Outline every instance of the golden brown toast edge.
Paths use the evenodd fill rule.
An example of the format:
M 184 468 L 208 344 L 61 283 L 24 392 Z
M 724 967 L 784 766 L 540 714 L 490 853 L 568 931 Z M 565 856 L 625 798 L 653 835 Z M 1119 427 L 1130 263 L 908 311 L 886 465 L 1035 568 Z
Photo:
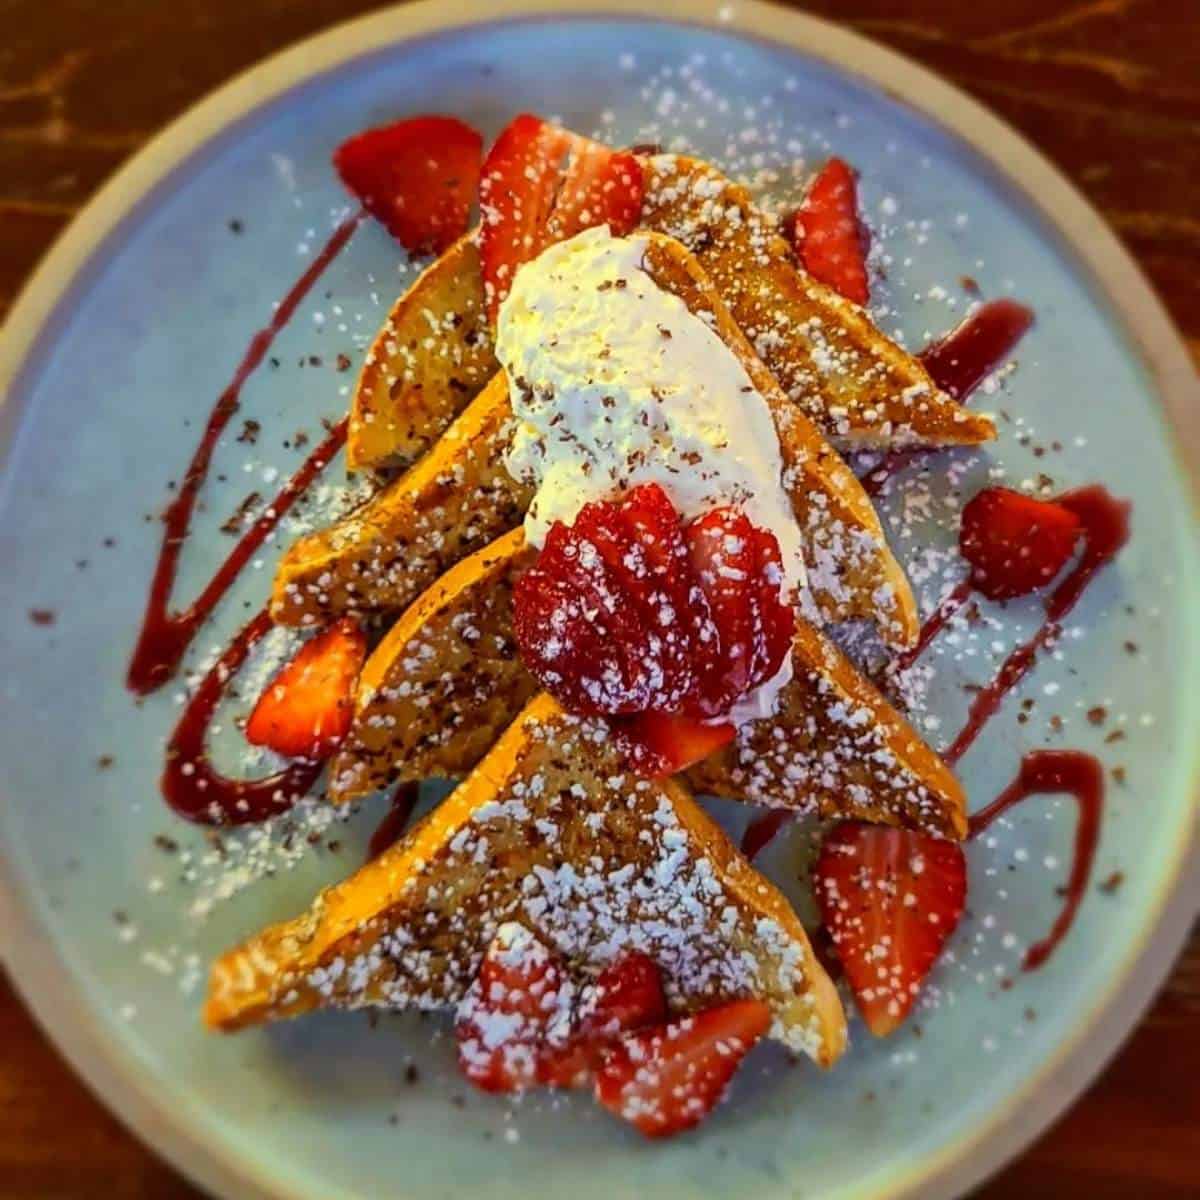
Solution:
M 575 913 L 577 898 L 570 892 L 534 907 L 525 881 L 573 865 L 583 877 L 612 865 L 617 876 L 594 876 L 602 889 L 614 887 L 606 918 L 621 927 L 616 905 L 628 903 L 630 927 L 649 912 L 654 928 L 677 920 L 689 936 L 646 948 L 657 958 L 675 1002 L 698 1008 L 729 997 L 730 980 L 690 962 L 704 951 L 696 934 L 728 948 L 731 963 L 753 959 L 763 998 L 775 1012 L 777 1034 L 828 1066 L 845 1048 L 845 1019 L 835 988 L 813 954 L 802 926 L 784 896 L 746 861 L 678 781 L 624 783 L 611 748 L 593 739 L 592 729 L 565 714 L 546 693 L 534 697 L 465 782 L 399 842 L 345 881 L 321 893 L 307 914 L 265 929 L 215 962 L 202 1018 L 210 1028 L 232 1030 L 265 1020 L 291 1016 L 325 1005 L 354 1006 L 408 998 L 432 1008 L 455 1002 L 473 977 L 482 951 L 500 920 L 519 919 L 578 967 L 612 938 L 613 930 L 584 923 L 581 946 L 562 946 L 559 908 Z M 536 840 L 538 815 L 561 814 L 555 835 Z M 587 780 L 583 793 L 559 789 L 568 780 Z M 593 850 L 600 854 L 602 867 L 593 866 Z M 670 889 L 685 888 L 687 903 Z M 703 858 L 706 869 L 687 866 Z

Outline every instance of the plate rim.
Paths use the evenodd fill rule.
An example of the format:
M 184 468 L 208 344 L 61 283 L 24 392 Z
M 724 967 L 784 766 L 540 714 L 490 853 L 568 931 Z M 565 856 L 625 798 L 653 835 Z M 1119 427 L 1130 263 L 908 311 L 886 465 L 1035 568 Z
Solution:
M 420 0 L 336 24 L 251 66 L 174 119 L 111 177 L 64 230 L 19 294 L 4 325 L 0 372 L 0 401 L 10 443 L 16 431 L 8 393 L 37 352 L 53 315 L 114 234 L 153 190 L 203 146 L 271 102 L 355 59 L 414 38 L 524 18 L 618 18 L 697 25 L 791 49 L 872 86 L 965 143 L 1034 209 L 1071 251 L 1132 341 L 1163 402 L 1180 475 L 1191 484 L 1194 518 L 1200 490 L 1200 384 L 1178 333 L 1137 264 L 1082 194 L 1021 134 L 959 89 L 907 57 L 827 20 L 758 0 L 737 0 L 716 12 L 694 0 L 661 0 L 648 18 L 643 0 L 460 0 L 449 17 L 441 0 Z M 1109 990 L 1094 1000 L 1071 1034 L 1025 1084 L 971 1131 L 878 1186 L 868 1182 L 851 1190 L 865 1200 L 933 1200 L 962 1194 L 1018 1153 L 1057 1118 L 1105 1066 L 1159 989 L 1200 909 L 1200 832 L 1197 828 L 1197 780 L 1192 778 L 1192 821 L 1160 878 L 1143 927 L 1130 942 Z M 113 1043 L 48 936 L 30 891 L 21 887 L 6 847 L 0 846 L 0 950 L 13 983 L 38 1024 L 106 1108 L 191 1180 L 217 1194 L 269 1200 L 297 1194 L 221 1140 L 205 1137 L 206 1126 L 165 1105 L 165 1083 L 151 1083 L 131 1052 Z

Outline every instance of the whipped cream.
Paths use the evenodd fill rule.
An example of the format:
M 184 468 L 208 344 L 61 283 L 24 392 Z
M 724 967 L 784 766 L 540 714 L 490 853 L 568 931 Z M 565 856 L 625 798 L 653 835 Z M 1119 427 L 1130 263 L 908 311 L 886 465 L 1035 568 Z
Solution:
M 571 524 L 584 504 L 650 481 L 662 486 L 686 521 L 715 507 L 738 506 L 755 525 L 772 531 L 780 546 L 786 594 L 793 599 L 805 580 L 801 533 L 783 484 L 783 464 L 772 414 L 739 360 L 715 332 L 678 297 L 660 288 L 643 268 L 646 237 L 614 238 L 606 227 L 596 227 L 552 247 L 520 268 L 499 313 L 496 352 L 507 375 L 516 424 L 505 464 L 510 474 L 537 487 L 524 523 L 527 542 L 539 548 L 555 520 Z M 773 713 L 776 694 L 792 675 L 789 655 L 777 676 L 739 701 L 732 718 L 739 723 Z

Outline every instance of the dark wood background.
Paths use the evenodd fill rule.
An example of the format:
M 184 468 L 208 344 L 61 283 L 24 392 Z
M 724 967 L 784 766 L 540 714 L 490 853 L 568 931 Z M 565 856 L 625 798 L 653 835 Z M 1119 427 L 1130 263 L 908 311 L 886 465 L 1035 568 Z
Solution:
M 1108 218 L 1158 288 L 1200 366 L 1200 0 L 818 0 L 796 5 L 839 20 L 921 61 L 991 106 L 1041 147 Z M 355 0 L 0 0 L 0 318 L 45 249 L 103 180 L 143 142 L 193 101 L 267 53 L 378 4 Z M 1200 1196 L 1200 934 L 1196 936 L 1152 1010 L 1096 1085 L 1037 1145 L 978 1194 L 986 1200 L 1086 1197 L 1090 1200 L 1182 1200 Z M 131 1137 L 74 1078 L 0 974 L 0 1197 L 33 1200 L 104 1197 L 110 1200 L 188 1200 L 199 1195 Z

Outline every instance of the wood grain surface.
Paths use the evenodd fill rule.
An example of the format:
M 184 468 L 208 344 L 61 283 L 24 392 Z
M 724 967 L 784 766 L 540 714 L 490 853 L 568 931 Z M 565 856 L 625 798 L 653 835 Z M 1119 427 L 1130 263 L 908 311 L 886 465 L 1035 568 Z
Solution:
M 993 108 L 1039 146 L 1104 213 L 1153 280 L 1200 365 L 1200 10 L 1199 0 L 822 0 L 797 6 L 839 20 L 929 65 Z M 347 0 L 0 0 L 0 318 L 47 246 L 113 169 L 187 105 L 266 54 L 377 4 Z M 1042 1140 L 977 1194 L 989 1200 L 1086 1197 L 1091 1200 L 1179 1200 L 1200 1196 L 1200 941 L 1197 934 L 1153 1008 L 1099 1081 Z M 77 1081 L 0 978 L 0 1197 L 27 1200 L 91 1197 L 113 1200 L 185 1200 L 198 1194 L 129 1135 Z

